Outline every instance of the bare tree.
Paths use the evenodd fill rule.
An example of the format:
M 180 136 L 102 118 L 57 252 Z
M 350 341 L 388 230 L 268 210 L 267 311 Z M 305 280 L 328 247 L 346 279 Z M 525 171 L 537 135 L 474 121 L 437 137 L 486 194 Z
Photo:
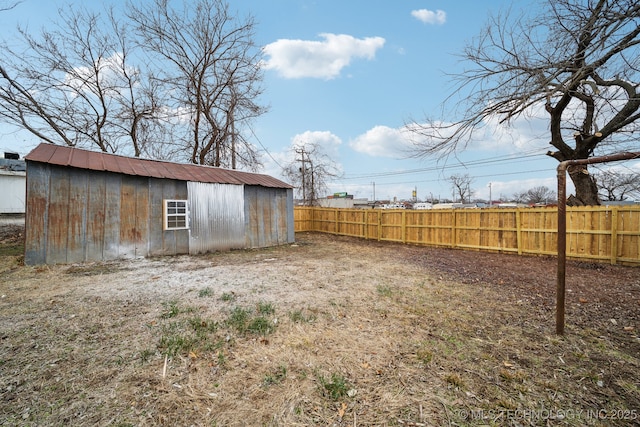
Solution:
M 318 199 L 326 192 L 328 187 L 327 183 L 330 179 L 338 177 L 340 173 L 338 168 L 334 161 L 324 152 L 318 143 L 307 143 L 296 147 L 293 151 L 294 157 L 293 161 L 283 167 L 283 176 L 289 180 L 295 188 L 297 198 L 302 201 L 303 205 L 314 206 L 318 204 Z
M 116 16 L 113 9 L 102 14 L 74 8 L 71 12 L 60 11 L 59 23 L 37 35 L 19 28 L 24 47 L 0 45 L 0 120 L 29 131 L 42 141 L 147 157 L 177 160 L 235 168 L 238 163 L 255 171 L 259 165 L 258 151 L 245 135 L 253 119 L 266 111 L 256 101 L 261 92 L 262 73 L 259 65 L 261 52 L 253 41 L 254 21 L 250 18 L 240 20 L 232 16 L 224 0 L 200 0 L 184 3 L 184 9 L 179 12 L 171 8 L 168 0 L 157 0 L 144 6 L 128 5 L 128 17 Z
M 640 4 L 635 0 L 548 0 L 539 15 L 514 17 L 508 13 L 493 17 L 479 36 L 467 46 L 462 56 L 470 64 L 462 74 L 456 76 L 459 86 L 454 95 L 461 95 L 464 100 L 461 120 L 448 125 L 433 122 L 414 125 L 414 130 L 427 140 L 416 147 L 418 155 L 461 149 L 471 142 L 472 134 L 492 119 L 498 119 L 500 123 L 509 124 L 518 119 L 544 111 L 548 114 L 550 125 L 550 144 L 556 149 L 547 154 L 559 161 L 590 158 L 596 150 L 624 150 L 629 142 L 637 144 L 630 136 L 638 127 L 640 103 Z M 568 171 L 576 189 L 576 198 L 579 204 L 599 204 L 597 185 L 585 166 L 574 166 Z
M 531 204 L 544 204 L 556 202 L 557 198 L 556 193 L 547 187 L 545 186 L 538 186 L 516 194 L 515 193 L 514 198 L 517 202 Z
M 451 183 L 453 199 L 463 203 L 466 201 L 470 201 L 473 192 L 471 188 L 471 184 L 473 183 L 473 179 L 467 174 L 462 175 L 460 174 L 456 174 L 449 177 L 448 180 Z
M 61 22 L 51 30 L 44 30 L 37 36 L 31 35 L 24 29 L 19 29 L 26 48 L 17 52 L 5 44 L 0 47 L 4 60 L 0 68 L 0 119 L 29 131 L 42 141 L 97 149 L 110 152 L 129 151 L 138 156 L 143 152 L 144 139 L 140 137 L 149 120 L 154 120 L 154 112 L 157 108 L 154 92 L 138 69 L 127 64 L 131 46 L 126 37 L 128 30 L 111 13 L 105 21 L 100 15 L 81 10 L 67 13 L 60 11 Z
M 6 11 L 15 8 L 18 4 L 22 3 L 22 0 L 18 1 L 9 1 L 4 0 L 0 1 L 0 11 Z
M 612 201 L 623 201 L 629 198 L 640 198 L 640 176 L 636 173 L 625 173 L 614 170 L 607 170 L 594 174 L 600 193 L 601 200 Z
M 252 119 L 264 113 L 266 109 L 255 103 L 261 92 L 262 73 L 259 64 L 261 52 L 253 41 L 255 24 L 252 18 L 241 20 L 232 15 L 227 4 L 221 0 L 200 0 L 184 3 L 185 8 L 179 11 L 172 8 L 169 0 L 156 0 L 148 4 L 139 6 L 130 3 L 129 17 L 135 24 L 145 50 L 154 56 L 162 58 L 165 65 L 156 77 L 172 96 L 170 107 L 176 116 L 177 123 L 185 124 L 182 135 L 175 136 L 187 150 L 188 160 L 193 163 L 233 167 L 238 163 L 254 167 L 258 162 L 257 151 L 240 132 L 242 126 L 248 125 Z

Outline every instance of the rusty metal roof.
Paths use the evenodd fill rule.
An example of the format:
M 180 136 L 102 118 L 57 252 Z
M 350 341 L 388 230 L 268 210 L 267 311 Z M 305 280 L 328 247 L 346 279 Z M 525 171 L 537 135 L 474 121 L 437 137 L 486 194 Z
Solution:
M 275 188 L 292 188 L 292 186 L 268 175 L 245 172 L 241 171 L 201 165 L 176 163 L 128 157 L 100 152 L 91 151 L 65 146 L 46 143 L 41 143 L 25 157 L 25 160 L 35 162 L 99 171 L 104 171 L 139 176 L 186 181 L 209 183 L 234 184 L 241 184 Z

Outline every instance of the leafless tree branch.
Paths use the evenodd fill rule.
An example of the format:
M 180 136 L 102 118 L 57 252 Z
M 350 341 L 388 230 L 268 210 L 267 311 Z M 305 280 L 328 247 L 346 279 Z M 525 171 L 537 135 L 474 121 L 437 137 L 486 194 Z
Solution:
M 412 124 L 417 137 L 415 156 L 441 155 L 466 148 L 472 141 L 473 134 L 494 118 L 507 125 L 532 113 L 542 105 L 548 115 L 550 127 L 550 143 L 556 150 L 548 154 L 559 161 L 587 158 L 599 147 L 621 145 L 634 141 L 633 134 L 639 130 L 638 121 L 640 109 L 640 4 L 633 0 L 549 0 L 543 12 L 535 16 L 514 16 L 510 11 L 493 17 L 478 37 L 471 41 L 461 55 L 467 66 L 464 72 L 452 76 L 458 87 L 445 102 L 456 105 L 449 114 L 462 119 L 418 122 Z M 577 198 L 585 204 L 598 204 L 597 190 L 590 175 L 584 169 L 571 175 L 575 185 Z

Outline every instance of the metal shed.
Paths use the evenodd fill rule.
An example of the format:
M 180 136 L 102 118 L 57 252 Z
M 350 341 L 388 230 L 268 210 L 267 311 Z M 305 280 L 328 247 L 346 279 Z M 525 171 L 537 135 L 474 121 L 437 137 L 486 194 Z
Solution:
M 25 229 L 25 263 L 29 265 L 111 260 L 125 258 L 202 253 L 221 250 L 275 246 L 294 242 L 293 205 L 292 186 L 270 176 L 220 168 L 140 159 L 43 143 L 26 156 L 27 178 Z

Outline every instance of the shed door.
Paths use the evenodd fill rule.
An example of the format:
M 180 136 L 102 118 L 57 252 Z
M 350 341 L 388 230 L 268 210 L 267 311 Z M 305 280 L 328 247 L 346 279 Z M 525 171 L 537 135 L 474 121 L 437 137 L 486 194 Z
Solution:
M 242 185 L 218 184 L 187 182 L 190 222 L 189 253 L 194 254 L 223 250 L 244 248 L 245 244 L 244 193 Z

